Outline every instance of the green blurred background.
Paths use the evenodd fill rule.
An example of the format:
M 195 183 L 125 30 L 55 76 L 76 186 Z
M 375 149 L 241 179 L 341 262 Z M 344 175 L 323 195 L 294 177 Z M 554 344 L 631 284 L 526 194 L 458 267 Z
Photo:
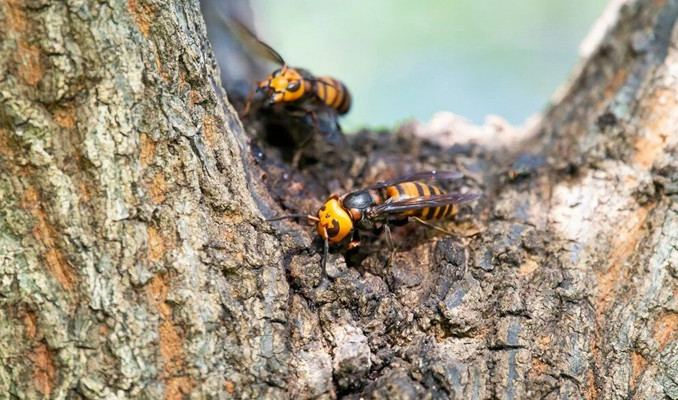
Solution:
M 351 131 L 362 126 L 390 127 L 412 117 L 427 122 L 436 111 L 448 110 L 481 124 L 486 114 L 498 114 L 514 124 L 521 124 L 529 116 L 543 109 L 556 89 L 569 75 L 578 58 L 578 46 L 606 4 L 606 0 L 521 0 L 511 1 L 489 0 L 480 1 L 466 0 L 337 0 L 329 1 L 307 0 L 251 0 L 257 30 L 262 39 L 279 51 L 290 65 L 307 68 L 317 75 L 332 75 L 344 81 L 352 92 L 354 101 L 352 110 L 342 121 L 345 130 Z

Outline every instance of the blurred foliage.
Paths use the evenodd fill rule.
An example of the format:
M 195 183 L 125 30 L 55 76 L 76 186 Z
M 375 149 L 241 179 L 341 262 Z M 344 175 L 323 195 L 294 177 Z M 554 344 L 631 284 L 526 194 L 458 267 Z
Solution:
M 354 98 L 353 108 L 342 124 L 348 131 L 361 126 L 391 126 L 404 119 L 412 117 L 426 121 L 437 111 L 449 110 L 481 124 L 486 114 L 497 114 L 518 125 L 545 106 L 556 88 L 567 78 L 578 57 L 578 45 L 605 6 L 606 0 L 521 0 L 509 2 L 497 0 L 436 0 L 420 1 L 404 0 L 376 1 L 354 0 L 331 1 L 295 0 L 251 0 L 255 24 L 261 38 L 279 51 L 290 65 L 308 68 L 316 75 L 332 75 L 344 81 L 352 91 Z

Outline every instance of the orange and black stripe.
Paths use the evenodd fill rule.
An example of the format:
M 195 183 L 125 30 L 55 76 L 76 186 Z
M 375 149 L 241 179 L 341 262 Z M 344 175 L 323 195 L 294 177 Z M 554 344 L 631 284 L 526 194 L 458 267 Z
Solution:
M 436 186 L 430 185 L 414 181 L 416 182 L 405 182 L 392 186 L 386 187 L 386 197 L 392 201 L 400 201 L 412 198 L 445 194 L 442 190 Z M 397 216 L 402 217 L 415 216 L 425 220 L 436 219 L 441 219 L 449 217 L 457 210 L 455 204 L 448 204 L 438 207 L 426 207 L 421 209 L 406 211 Z
M 349 111 L 351 104 L 351 96 L 346 86 L 341 82 L 333 78 L 326 76 L 316 77 L 314 88 L 316 95 L 328 106 L 336 109 L 339 115 L 343 115 Z

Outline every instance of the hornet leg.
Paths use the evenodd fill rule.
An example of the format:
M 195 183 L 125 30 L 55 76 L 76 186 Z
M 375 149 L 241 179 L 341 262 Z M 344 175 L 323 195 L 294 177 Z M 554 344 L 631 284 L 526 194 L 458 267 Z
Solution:
M 443 233 L 447 235 L 453 235 L 453 233 L 433 224 L 427 222 L 417 217 L 409 217 L 409 220 L 412 221 L 416 222 L 420 224 L 428 227 Z
M 310 116 L 313 123 L 314 131 L 315 136 L 320 134 L 320 131 L 318 121 L 315 112 L 307 110 L 306 109 L 306 113 Z
M 323 276 L 327 276 L 326 269 L 326 264 L 328 256 L 329 250 L 329 245 L 327 237 L 324 239 L 324 243 L 323 254 L 321 264 Z
M 388 265 L 391 265 L 394 257 L 396 249 L 393 242 L 390 229 L 390 228 L 387 222 L 383 226 L 386 233 L 387 242 L 390 250 L 389 260 L 388 261 Z
M 314 134 L 305 139 L 299 146 L 299 147 L 295 152 L 292 159 L 292 165 L 295 169 L 297 168 L 304 150 L 306 146 L 308 146 L 315 138 L 319 134 L 317 122 L 315 115 L 312 111 L 307 111 L 311 116 L 314 126 Z
M 352 236 L 351 241 L 345 247 L 349 250 L 356 248 L 360 246 L 360 239 L 356 230 L 354 230 L 352 234 Z
M 246 116 L 249 113 L 251 104 L 252 101 L 255 93 L 261 82 L 262 81 L 255 81 L 255 82 L 251 89 L 250 90 L 246 99 L 246 105 L 244 109 L 242 114 L 240 116 L 241 118 Z

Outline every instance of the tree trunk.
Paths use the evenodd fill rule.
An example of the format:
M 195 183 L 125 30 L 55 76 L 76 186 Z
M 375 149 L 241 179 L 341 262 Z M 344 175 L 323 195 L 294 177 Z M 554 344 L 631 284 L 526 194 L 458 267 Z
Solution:
M 0 392 L 7 398 L 389 398 L 547 398 L 678 398 L 678 177 L 678 1 L 629 0 L 607 10 L 612 25 L 550 108 L 528 128 L 512 128 L 498 120 L 478 128 L 443 113 L 427 125 L 410 124 L 391 134 L 364 132 L 348 139 L 350 148 L 319 153 L 317 163 L 307 157 L 303 169 L 295 170 L 281 160 L 282 152 L 263 141 L 248 138 L 223 92 L 196 1 L 75 1 L 65 2 L 0 0 L 0 105 Z M 367 238 L 357 251 L 332 251 L 325 276 L 319 265 L 321 249 L 313 228 L 290 221 L 267 223 L 263 219 L 287 212 L 314 212 L 330 192 L 340 193 L 407 172 L 432 168 L 464 170 L 466 177 L 456 189 L 483 193 L 479 203 L 462 208 L 448 238 L 423 228 L 407 226 L 393 230 L 398 250 L 391 266 L 383 238 Z

